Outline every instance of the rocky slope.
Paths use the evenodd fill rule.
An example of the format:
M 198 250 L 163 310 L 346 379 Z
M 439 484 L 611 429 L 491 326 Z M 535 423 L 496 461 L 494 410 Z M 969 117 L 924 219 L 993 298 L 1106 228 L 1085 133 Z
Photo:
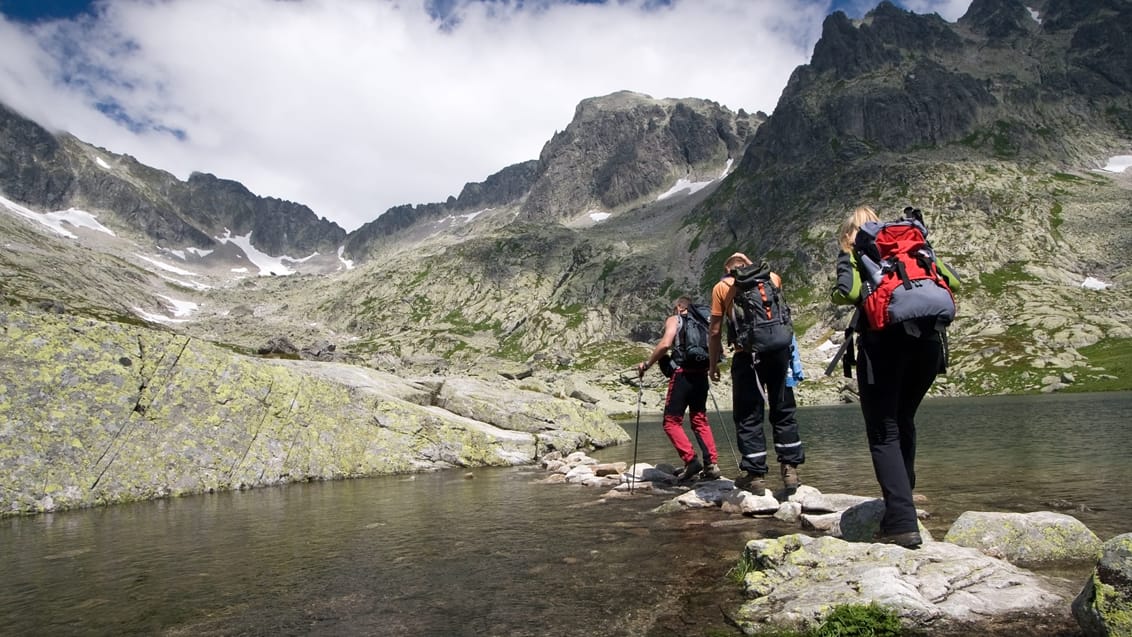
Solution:
M 198 306 L 190 320 L 176 326 L 180 330 L 250 349 L 280 334 L 296 340 L 330 339 L 361 359 L 377 355 L 400 357 L 407 364 L 440 356 L 461 368 L 475 365 L 486 357 L 521 361 L 537 353 L 568 363 L 587 357 L 599 362 L 640 355 L 630 340 L 651 339 L 672 295 L 693 290 L 699 276 L 695 255 L 682 256 L 691 238 L 681 227 L 688 210 L 718 183 L 762 117 L 733 113 L 704 100 L 659 100 L 638 94 L 620 93 L 584 101 L 570 125 L 547 145 L 540 160 L 506 168 L 444 203 L 395 208 L 346 238 L 340 254 L 358 261 L 356 269 L 345 257 L 326 259 L 321 267 L 304 260 L 281 259 L 288 271 L 309 274 L 280 280 L 234 280 L 229 270 L 250 258 L 227 243 L 205 250 L 181 243 L 157 252 L 176 268 L 193 272 L 180 278 L 180 289 L 159 292 Z M 251 216 L 223 198 L 235 185 L 199 175 L 182 184 L 153 170 L 161 179 L 141 184 L 143 190 L 180 193 L 165 201 L 213 229 L 223 224 L 211 211 L 224 207 L 236 220 Z M 98 220 L 119 233 L 116 240 L 86 232 L 84 239 L 123 253 L 148 253 L 145 230 L 120 215 L 99 213 Z M 35 289 L 31 279 L 55 275 L 32 272 L 32 259 L 24 259 L 27 284 L 15 295 L 28 299 L 53 299 L 51 292 Z M 63 299 L 90 309 L 109 300 L 83 301 L 83 292 L 68 292 Z M 250 246 L 280 260 L 280 248 L 255 243 L 260 231 L 252 229 Z M 110 298 L 138 298 L 134 291 L 121 290 Z M 335 246 L 319 246 L 320 256 L 335 255 Z M 543 215 L 556 216 L 561 223 L 546 224 Z M 89 290 L 96 298 L 105 289 Z M 145 310 L 163 305 L 155 300 Z
M 803 342 L 811 346 L 829 336 L 845 316 L 829 307 L 823 292 L 832 282 L 836 226 L 851 208 L 863 202 L 892 217 L 908 204 L 924 209 L 936 249 L 965 276 L 959 317 L 952 331 L 954 372 L 936 391 L 964 393 L 1030 391 L 1062 385 L 1063 379 L 1103 387 L 1105 373 L 1093 367 L 1079 349 L 1104 342 L 1127 361 L 1129 309 L 1127 249 L 1132 196 L 1128 174 L 1101 171 L 1111 157 L 1132 153 L 1132 101 L 1127 87 L 1132 80 L 1131 47 L 1112 30 L 1132 22 L 1132 7 L 1122 2 L 975 0 L 959 23 L 909 13 L 884 2 L 858 23 L 837 12 L 827 18 L 810 64 L 796 69 L 771 118 L 758 130 L 735 173 L 694 214 L 696 227 L 717 250 L 706 259 L 709 267 L 737 248 L 764 255 L 789 275 L 798 312 L 812 326 Z M 1092 276 L 1107 286 L 1099 290 L 1081 288 Z
M 1128 358 L 1127 231 L 1132 198 L 1128 174 L 1098 171 L 1111 156 L 1132 152 L 1132 106 L 1127 89 L 1129 45 L 1112 31 L 1130 20 L 1127 2 L 977 0 L 958 24 L 906 12 L 884 2 L 858 23 L 837 12 L 828 18 L 810 64 L 797 68 L 772 117 L 730 112 L 710 101 L 657 99 L 626 92 L 582 101 L 569 125 L 547 143 L 539 159 L 506 168 L 443 203 L 397 207 L 350 235 L 297 229 L 274 200 L 258 198 L 232 183 L 199 174 L 185 183 L 107 153 L 100 155 L 67 136 L 52 137 L 6 113 L 5 195 L 42 210 L 108 196 L 99 218 L 126 239 L 180 236 L 183 243 L 160 246 L 214 278 L 160 293 L 199 305 L 177 329 L 252 350 L 275 336 L 336 343 L 339 353 L 403 370 L 470 369 L 498 360 L 526 362 L 547 371 L 604 376 L 632 363 L 657 334 L 669 301 L 682 292 L 704 297 L 725 255 L 737 249 L 768 259 L 787 279 L 810 377 L 819 376 L 846 317 L 827 303 L 836 225 L 851 206 L 867 202 L 888 214 L 911 202 L 925 210 L 937 249 L 967 278 L 953 340 L 953 375 L 939 384 L 940 393 L 981 393 L 1111 385 L 1116 369 L 1089 363 L 1089 358 Z M 282 249 L 317 249 L 323 261 L 282 261 L 298 278 L 231 281 L 230 269 L 244 259 L 231 242 L 217 243 L 218 232 L 249 232 L 274 259 Z M 98 287 L 77 293 L 45 273 L 15 277 L 49 279 L 44 291 L 25 286 L 23 298 L 95 297 L 87 306 L 121 305 L 127 296 Z M 801 396 L 806 403 L 834 399 L 843 389 L 839 379 L 822 379 Z M 278 216 L 294 243 L 284 247 L 259 228 Z M 153 202 L 152 216 L 136 204 L 111 212 L 125 186 L 133 183 L 130 198 Z M 216 250 L 201 258 L 197 239 Z M 151 291 L 147 311 L 164 305 Z M 1095 278 L 1102 290 L 1080 287 Z
M 607 367 L 616 354 L 606 343 L 617 337 L 603 304 L 606 291 L 591 286 L 609 276 L 609 262 L 635 253 L 626 243 L 605 238 L 606 229 L 663 223 L 676 228 L 693 198 L 671 194 L 650 221 L 623 214 L 603 223 L 584 219 L 570 227 L 513 221 L 532 166 L 519 165 L 466 188 L 457 201 L 409 209 L 354 236 L 370 257 L 356 267 L 331 245 L 316 247 L 329 257 L 320 265 L 279 256 L 284 248 L 248 240 L 169 243 L 171 220 L 187 220 L 183 227 L 214 229 L 257 218 L 254 210 L 275 204 L 232 183 L 197 174 L 185 183 L 61 135 L 56 147 L 107 174 L 110 203 L 144 195 L 178 213 L 159 218 L 154 228 L 71 195 L 55 202 L 68 210 L 33 210 L 40 198 L 0 199 L 4 249 L 0 251 L 4 392 L 0 408 L 8 450 L 0 460 L 0 470 L 14 478 L 0 495 L 0 514 L 51 510 L 217 489 L 457 466 L 530 462 L 549 449 L 572 450 L 624 441 L 624 433 L 608 416 L 631 411 L 635 392 L 616 372 L 606 376 L 614 395 L 571 371 L 584 355 L 586 368 Z M 703 162 L 684 165 L 684 176 L 707 170 Z M 503 203 L 502 208 L 452 214 L 465 208 Z M 634 361 L 641 347 L 626 341 L 622 347 Z M 5 174 L 17 180 L 23 165 L 15 160 Z M 726 164 L 713 155 L 709 172 L 721 173 Z M 524 363 L 531 351 L 545 351 L 546 357 Z M 64 392 L 49 388 L 59 378 L 66 380 Z M 631 312 L 620 311 L 620 321 L 636 320 Z M 652 98 L 633 96 L 634 108 Z
M 1132 155 L 1131 45 L 1120 34 L 1128 32 L 1132 6 L 1115 0 L 1020 2 L 1016 0 L 976 0 L 958 24 L 905 12 L 886 3 L 856 23 L 839 13 L 829 16 L 811 62 L 795 71 L 773 115 L 733 113 L 706 99 L 661 99 L 625 92 L 583 101 L 568 126 L 549 140 L 538 159 L 508 167 L 441 203 L 395 208 L 350 235 L 300 205 L 251 194 L 237 183 L 199 174 L 185 182 L 64 134 L 54 135 L 8 110 L 0 108 L 0 301 L 21 316 L 44 312 L 120 325 L 221 345 L 241 355 L 271 354 L 348 363 L 405 377 L 523 379 L 524 387 L 570 404 L 602 405 L 607 412 L 630 412 L 639 397 L 629 368 L 646 355 L 673 298 L 686 292 L 704 299 L 726 255 L 737 249 L 768 260 L 785 276 L 808 377 L 798 394 L 802 404 L 833 402 L 851 394 L 853 381 L 820 375 L 839 340 L 846 313 L 828 304 L 837 226 L 850 207 L 867 202 L 889 215 L 910 203 L 924 209 L 937 250 L 966 277 L 952 339 L 952 369 L 933 389 L 938 395 L 1127 388 L 1132 356 L 1132 274 L 1125 256 L 1132 240 L 1132 174 L 1100 170 L 1115 155 Z M 655 408 L 658 392 L 648 391 L 644 408 Z M 22 393 L 15 373 L 8 396 Z

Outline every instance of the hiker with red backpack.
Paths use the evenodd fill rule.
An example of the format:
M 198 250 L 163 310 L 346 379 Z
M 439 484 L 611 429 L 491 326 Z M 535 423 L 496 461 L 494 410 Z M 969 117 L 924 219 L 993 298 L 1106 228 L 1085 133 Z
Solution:
M 735 487 L 762 496 L 766 491 L 767 447 L 763 426 L 768 404 L 774 447 L 784 487 L 788 491 L 796 490 L 800 483 L 797 468 L 805 458 L 796 417 L 796 406 L 793 390 L 787 386 L 787 376 L 792 367 L 793 330 L 788 306 L 781 289 L 781 278 L 764 263 L 756 265 L 743 253 L 735 253 L 725 261 L 723 278 L 713 286 L 711 309 L 709 375 L 713 383 L 721 380 L 718 363 L 721 359 L 723 324 L 727 323 L 729 340 L 734 350 L 731 365 L 733 416 L 740 455 L 740 474 L 735 481 Z
M 856 363 L 860 403 L 875 473 L 886 507 L 875 541 L 916 548 L 922 543 L 914 502 L 916 437 L 915 414 L 937 375 L 946 368 L 946 329 L 956 314 L 953 292 L 959 284 L 959 278 L 938 259 L 926 238 L 928 234 L 919 209 L 906 208 L 902 219 L 882 224 L 873 209 L 864 205 L 854 210 L 840 227 L 836 285 L 831 296 L 832 303 L 857 306 L 847 339 L 857 335 L 858 354 L 855 361 L 850 340 L 846 360 L 846 375 L 850 375 L 850 364 Z

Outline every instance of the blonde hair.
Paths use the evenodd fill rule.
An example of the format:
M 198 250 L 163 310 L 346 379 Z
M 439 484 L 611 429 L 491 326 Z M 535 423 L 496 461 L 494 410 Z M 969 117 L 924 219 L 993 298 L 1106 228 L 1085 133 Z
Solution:
M 869 206 L 860 206 L 853 210 L 841 225 L 838 236 L 839 247 L 845 252 L 851 252 L 857 232 L 861 226 L 870 221 L 879 221 L 879 218 L 875 211 Z

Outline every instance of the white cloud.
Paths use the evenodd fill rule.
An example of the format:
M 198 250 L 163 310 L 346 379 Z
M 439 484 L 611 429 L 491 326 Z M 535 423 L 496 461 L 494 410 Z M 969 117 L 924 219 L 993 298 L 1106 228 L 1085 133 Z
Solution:
M 937 13 L 946 20 L 953 22 L 959 19 L 966 12 L 970 5 L 971 0 L 904 0 L 901 4 L 908 10 L 918 13 L 924 14 Z
M 658 97 L 703 97 L 736 109 L 771 111 L 792 69 L 807 62 L 831 0 L 672 0 L 671 6 L 644 10 L 647 0 L 578 4 L 458 1 L 459 26 L 446 31 L 426 13 L 423 0 L 164 0 L 103 0 L 95 18 L 21 26 L 0 19 L 0 100 L 41 122 L 185 178 L 195 169 L 242 182 L 256 193 L 297 201 L 351 230 L 397 204 L 438 202 L 509 164 L 537 158 L 543 144 L 568 124 L 579 100 L 630 89 Z M 139 124 L 131 130 L 95 109 L 96 103 L 115 105 Z M 908 1 L 949 16 L 970 2 Z M 183 131 L 183 138 L 163 131 Z

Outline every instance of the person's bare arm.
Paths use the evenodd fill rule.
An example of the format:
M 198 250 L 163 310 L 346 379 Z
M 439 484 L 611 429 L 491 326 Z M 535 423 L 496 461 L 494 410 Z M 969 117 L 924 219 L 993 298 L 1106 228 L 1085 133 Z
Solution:
M 714 382 L 720 381 L 720 373 L 718 367 L 718 363 L 722 350 L 721 338 L 723 317 L 719 316 L 713 315 L 709 325 L 709 378 Z

